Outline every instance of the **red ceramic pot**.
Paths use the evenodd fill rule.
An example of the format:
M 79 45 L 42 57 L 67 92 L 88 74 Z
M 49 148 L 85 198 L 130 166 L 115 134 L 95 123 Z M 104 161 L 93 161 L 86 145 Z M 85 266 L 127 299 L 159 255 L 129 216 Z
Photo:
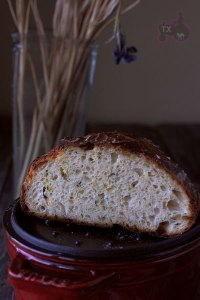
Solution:
M 9 208 L 4 217 L 4 224 L 6 231 L 6 237 L 9 255 L 11 260 L 8 270 L 9 281 L 14 288 L 16 300 L 55 300 L 78 299 L 113 300 L 198 300 L 198 290 L 200 283 L 200 224 L 199 220 L 192 229 L 180 237 L 167 239 L 137 235 L 121 229 L 117 227 L 112 229 L 98 229 L 74 225 L 47 222 L 22 214 L 18 201 L 14 206 Z

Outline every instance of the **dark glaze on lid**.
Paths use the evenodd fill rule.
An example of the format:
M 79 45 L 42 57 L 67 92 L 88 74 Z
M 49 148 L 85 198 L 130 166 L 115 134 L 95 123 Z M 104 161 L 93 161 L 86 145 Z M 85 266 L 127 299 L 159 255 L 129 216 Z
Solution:
M 42 220 L 30 215 L 26 215 L 21 209 L 19 201 L 16 201 L 14 205 L 8 209 L 4 217 L 4 222 L 6 229 L 13 237 L 29 247 L 47 253 L 58 254 L 62 256 L 77 258 L 89 258 L 93 259 L 102 258 L 126 258 L 131 259 L 148 258 L 160 255 L 177 247 L 177 248 L 190 242 L 200 231 L 200 222 L 197 222 L 193 228 L 180 236 L 172 238 L 153 237 L 146 234 L 140 235 L 137 233 L 130 232 L 118 226 L 114 226 L 113 228 L 100 228 L 71 224 L 65 224 L 58 222 L 54 222 L 47 220 Z

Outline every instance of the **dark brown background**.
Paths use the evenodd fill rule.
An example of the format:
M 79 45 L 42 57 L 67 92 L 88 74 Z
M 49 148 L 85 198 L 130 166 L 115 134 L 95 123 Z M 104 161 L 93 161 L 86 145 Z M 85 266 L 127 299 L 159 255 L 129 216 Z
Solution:
M 135 122 L 146 123 L 175 122 L 198 122 L 200 118 L 200 40 L 199 36 L 200 22 L 199 16 L 200 4 L 199 0 L 151 0 L 153 1 L 142 0 L 139 5 L 122 19 L 122 26 L 127 35 L 128 43 L 136 45 L 139 51 L 138 60 L 130 65 L 125 65 L 115 66 L 113 62 L 112 52 L 113 44 L 105 44 L 112 34 L 112 27 L 101 36 L 95 81 L 89 103 L 89 111 L 88 120 L 94 122 L 123 122 L 131 123 Z M 0 115 L 11 114 L 11 80 L 12 76 L 11 65 L 11 43 L 9 35 L 14 28 L 9 13 L 6 0 L 0 0 Z M 177 18 L 177 14 L 181 11 L 184 15 L 184 23 L 189 27 L 190 33 L 189 38 L 185 41 L 179 42 L 174 39 L 169 37 L 166 42 L 160 42 L 158 38 L 158 26 L 165 21 L 171 23 Z M 53 7 L 54 0 L 44 0 L 40 1 L 41 11 L 47 25 L 49 26 L 49 16 Z M 128 3 L 132 1 L 127 0 Z

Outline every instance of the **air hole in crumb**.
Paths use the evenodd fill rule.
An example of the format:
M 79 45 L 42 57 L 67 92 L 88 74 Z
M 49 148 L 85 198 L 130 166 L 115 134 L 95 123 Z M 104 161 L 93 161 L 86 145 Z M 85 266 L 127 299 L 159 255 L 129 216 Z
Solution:
M 172 223 L 176 225 L 178 223 L 181 225 L 180 219 L 181 221 L 182 219 L 181 215 L 177 215 L 175 216 L 174 217 L 170 219 Z
M 156 190 L 158 187 L 157 185 L 153 185 L 153 186 Z
M 82 180 L 82 181 L 86 183 L 86 182 L 90 182 L 91 181 L 89 177 L 85 175 L 83 175 Z
M 43 212 L 45 209 L 45 208 L 46 207 L 42 206 L 40 207 Z
M 108 187 L 108 189 L 105 185 L 107 192 L 112 192 L 113 190 L 113 186 Z
M 104 200 L 104 193 L 100 193 L 102 194 L 99 194 L 99 198 L 102 200 Z
M 174 190 L 172 191 L 175 196 L 179 199 L 182 200 L 182 193 L 180 191 Z
M 134 188 L 138 183 L 138 181 L 134 181 L 133 183 L 132 181 L 131 188 Z
M 155 175 L 150 172 L 148 172 L 148 176 L 151 177 L 152 177 L 154 176 Z
M 98 159 L 101 159 L 101 155 L 102 157 L 101 153 L 98 153 L 97 155 Z
M 136 168 L 132 170 L 134 171 L 134 172 L 138 174 L 138 176 L 142 176 L 143 172 L 143 170 L 139 168 Z
M 73 203 L 74 201 L 74 200 L 73 196 L 70 196 L 68 200 L 70 202 L 68 203 Z
M 111 163 L 113 164 L 117 161 L 118 157 L 118 154 L 114 153 L 111 153 Z
M 167 208 L 171 211 L 178 210 L 180 209 L 180 206 L 178 202 L 174 200 L 170 200 L 167 204 Z
M 165 222 L 161 222 L 158 227 L 157 230 L 158 232 L 162 234 L 162 233 L 166 233 L 167 229 L 168 229 L 169 223 L 168 221 L 163 221 Z
M 131 196 L 129 195 L 128 195 L 124 197 L 123 200 L 126 204 L 127 203 L 131 200 Z
M 170 219 L 173 221 L 180 221 L 178 220 L 182 219 L 180 214 L 178 215 L 177 215 Z
M 160 187 L 162 191 L 166 191 L 166 186 L 162 185 Z
M 52 180 L 55 180 L 59 177 L 57 175 L 52 175 Z
M 85 161 L 86 157 L 87 156 L 83 155 L 82 154 L 81 159 L 82 162 Z
M 160 211 L 160 209 L 156 207 L 155 209 L 154 207 L 154 211 L 157 215 Z
M 79 169 L 76 169 L 75 173 L 78 174 L 81 172 Z

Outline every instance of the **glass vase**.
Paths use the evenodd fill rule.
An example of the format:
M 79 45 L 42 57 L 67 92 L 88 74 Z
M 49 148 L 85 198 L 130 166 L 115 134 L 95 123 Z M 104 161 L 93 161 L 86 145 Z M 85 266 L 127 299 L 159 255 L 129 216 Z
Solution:
M 97 47 L 96 43 L 88 43 L 87 41 L 71 40 L 46 34 L 43 36 L 33 33 L 26 36 L 21 36 L 17 33 L 12 35 L 14 45 L 13 50 L 13 151 L 14 196 L 17 197 L 29 165 L 35 158 L 47 152 L 58 143 L 61 138 L 68 136 L 82 136 L 85 132 L 87 103 L 89 95 L 89 91 L 92 84 L 95 70 Z

